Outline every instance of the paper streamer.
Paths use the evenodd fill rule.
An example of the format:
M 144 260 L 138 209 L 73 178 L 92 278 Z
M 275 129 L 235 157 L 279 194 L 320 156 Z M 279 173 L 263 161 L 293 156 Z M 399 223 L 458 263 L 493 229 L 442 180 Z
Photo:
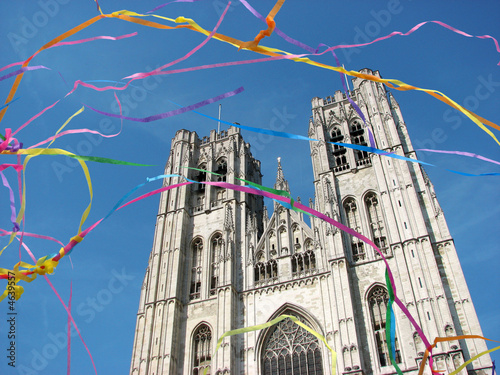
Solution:
M 468 152 L 460 151 L 448 151 L 444 150 L 424 149 L 416 149 L 415 151 L 431 152 L 434 153 L 451 154 L 458 155 L 472 158 L 476 158 L 480 160 L 495 164 L 500 165 L 500 161 L 498 161 L 491 159 L 485 157 L 478 154 Z
M 155 11 L 160 9 L 172 3 L 183 2 L 187 3 L 191 3 L 199 1 L 202 1 L 200 0 L 174 0 L 169 2 L 168 2 L 158 6 L 147 12 L 147 14 L 155 12 Z
M 305 57 L 292 57 L 286 52 L 271 48 L 251 44 L 245 49 L 279 58 L 288 58 L 298 62 L 301 62 L 328 69 L 333 70 L 357 77 L 382 83 L 392 88 L 403 91 L 414 90 L 422 91 L 428 94 L 462 112 L 495 140 L 500 146 L 500 143 L 493 133 L 483 125 L 483 123 L 500 130 L 499 126 L 491 122 L 481 118 L 472 112 L 467 110 L 439 91 L 419 88 L 394 79 L 383 79 L 366 74 L 346 70 L 340 67 L 336 68 L 328 65 L 315 62 Z M 36 53 L 48 48 L 103 18 L 115 17 L 130 22 L 150 27 L 161 29 L 169 29 L 186 28 L 209 35 L 209 33 L 198 25 L 193 20 L 179 16 L 176 20 L 152 14 L 144 15 L 124 10 L 110 14 L 102 14 L 91 19 L 83 23 L 54 39 L 39 49 Z M 133 17 L 146 17 L 152 16 L 172 22 L 186 22 L 190 25 L 179 25 L 174 27 L 163 25 L 158 23 L 140 19 Z M 216 33 L 213 38 L 221 40 L 240 48 L 244 42 Z M 439 21 L 426 21 L 414 27 L 407 34 L 412 32 L 429 22 L 433 22 L 466 36 L 471 36 Z M 5 102 L 11 101 L 18 87 L 23 74 L 22 73 L 17 76 Z M 318 54 L 320 55 L 343 46 L 332 47 Z M 23 67 L 26 67 L 34 56 L 34 54 L 23 63 Z M 1 121 L 8 107 L 0 111 L 0 121 Z M 491 36 L 485 35 L 477 38 L 492 38 Z M 288 54 L 289 56 L 278 55 L 278 53 Z M 495 39 L 495 43 L 499 52 L 498 43 Z M 281 0 L 276 3 L 274 10 L 277 7 Z M 377 38 L 374 42 L 381 40 L 381 38 Z M 362 45 L 349 45 L 352 47 Z
M 331 353 L 331 361 L 332 363 L 331 374 L 334 375 L 336 374 L 336 363 L 337 355 L 335 351 L 330 346 L 327 342 L 324 336 L 319 333 L 305 324 L 299 321 L 295 316 L 283 314 L 272 320 L 266 323 L 261 324 L 249 327 L 242 328 L 229 331 L 225 333 L 218 339 L 217 343 L 216 348 L 212 357 L 213 358 L 219 349 L 223 342 L 224 338 L 235 335 L 245 333 L 256 331 L 268 328 L 288 318 L 323 342 L 327 348 Z M 206 374 L 209 368 L 207 366 L 202 374 Z
M 16 76 L 25 72 L 26 71 L 31 71 L 41 69 L 45 69 L 50 70 L 50 69 L 44 66 L 40 65 L 36 66 L 30 67 L 24 67 L 8 74 L 3 76 L 0 76 L 0 81 Z M 8 105 L 7 102 L 6 105 Z
M 16 97 L 18 98 L 15 98 L 9 102 L 5 104 L 2 106 L 0 106 L 0 110 L 1 110 L 19 99 L 21 97 Z
M 54 238 L 49 236 L 41 235 L 30 233 L 24 232 L 23 235 L 26 236 L 31 237 L 48 240 L 53 241 L 57 243 L 62 246 L 64 246 L 64 244 L 58 240 Z M 0 236 L 4 236 L 13 234 L 18 235 L 20 234 L 15 232 L 10 232 L 0 228 Z
M 110 117 L 118 118 L 133 121 L 140 122 L 144 122 L 144 123 L 158 120 L 163 119 L 184 113 L 218 101 L 238 94 L 244 91 L 244 87 L 240 87 L 235 90 L 222 94 L 212 98 L 208 99 L 202 101 L 177 110 L 174 110 L 155 115 L 150 116 L 143 118 L 137 118 L 129 117 L 121 115 L 109 113 L 101 111 L 87 105 L 86 107 L 96 112 L 104 115 Z
M 65 255 L 68 254 L 77 243 L 80 242 L 83 237 L 77 236 L 69 242 L 71 243 L 66 246 L 73 244 L 67 249 L 63 248 L 61 254 L 61 252 L 53 257 L 50 258 L 50 259 L 46 257 L 39 265 L 38 261 L 34 272 L 30 274 L 26 273 L 24 276 L 26 277 L 34 275 L 39 274 L 43 274 L 47 278 L 46 273 L 49 272 L 50 274 L 50 269 L 52 269 L 53 270 L 56 265 L 57 267 L 57 263 L 60 258 Z M 258 46 L 259 42 L 266 36 L 269 36 L 275 28 L 275 24 L 273 19 L 266 23 L 268 23 L 268 29 L 266 30 L 261 31 L 261 33 L 255 38 L 253 42 L 244 42 L 242 43 L 247 43 L 246 45 L 241 43 L 239 48 L 246 48 L 250 49 L 255 48 L 253 49 L 258 49 L 261 51 L 258 53 L 262 53 L 262 47 Z M 482 159 L 477 156 L 479 155 L 469 153 L 461 152 L 456 151 L 448 152 L 443 151 L 442 153 L 455 153 L 457 154 L 466 156 L 479 158 L 480 159 L 498 164 L 500 163 L 490 160 L 492 159 L 487 159 L 483 157 Z M 17 75 L 19 77 L 16 77 L 16 82 L 17 82 L 19 78 L 19 82 L 24 71 L 33 70 L 37 67 L 28 67 L 24 66 L 18 71 L 12 73 L 17 73 L 11 76 Z M 70 134 L 65 132 L 61 132 L 62 128 L 67 124 L 65 123 L 58 131 L 55 135 L 44 142 L 42 143 L 50 142 L 52 143 L 53 141 L 64 134 Z M 7 153 L 9 152 L 5 152 L 9 146 L 9 142 L 12 142 L 14 138 L 10 138 L 15 134 L 6 135 L 5 139 L 6 141 L 6 145 L 4 148 L 4 152 L 3 150 L 2 153 Z M 132 16 L 125 13 L 121 14 L 117 13 L 113 13 L 112 16 L 115 17 L 120 18 L 124 20 L 130 21 L 127 17 L 131 17 Z M 1 118 L 5 112 L 3 109 L 7 109 L 8 104 L 12 103 L 15 99 L 14 100 L 11 98 L 10 102 L 3 106 L 6 108 L 0 108 L 2 111 L 0 114 L 0 120 L 2 119 Z M 468 112 L 470 116 L 475 117 L 478 121 L 482 121 L 485 119 L 479 120 L 481 118 L 471 112 L 467 111 Z M 394 335 L 391 335 L 392 349 L 390 353 L 394 355 L 393 351 L 395 346 L 393 341 L 394 339 Z M 401 85 L 400 86 L 400 87 L 395 89 L 402 89 L 403 85 L 407 86 L 403 89 L 419 89 L 414 87 L 410 88 L 410 86 L 405 84 Z M 155 23 L 147 23 L 148 21 L 144 23 L 143 23 L 132 21 L 139 24 L 143 24 L 147 25 L 151 27 L 156 27 L 152 25 Z M 493 38 L 489 36 L 484 36 L 481 38 L 485 38 L 488 37 L 494 39 L 495 42 L 498 50 L 498 42 Z M 438 92 L 431 90 L 427 90 L 421 89 L 419 90 L 426 91 L 431 91 L 438 96 Z M 102 12 L 98 3 L 97 0 L 95 0 L 98 8 L 102 15 Z M 117 208 L 118 209 L 119 209 L 133 202 L 130 202 L 126 204 Z M 461 33 L 466 36 L 471 37 L 473 36 L 461 32 Z M 84 233 L 85 232 L 81 232 L 81 227 L 83 223 L 82 222 L 78 231 L 82 233 Z M 15 170 L 19 172 L 23 167 L 19 164 L 20 169 Z M 293 202 L 294 201 L 290 200 L 290 203 L 292 207 L 294 207 Z M 391 326 L 391 320 L 388 320 L 391 327 L 394 328 L 394 327 L 393 323 Z M 499 175 L 497 174 L 480 174 L 483 175 Z M 430 22 L 435 22 L 439 24 L 443 24 L 438 22 L 440 21 L 432 21 Z M 266 49 L 263 50 L 267 52 L 271 51 L 271 49 L 266 50 Z M 453 30 L 453 31 L 457 32 L 460 30 L 454 29 Z M 423 24 L 416 25 L 419 27 L 425 23 L 421 23 Z M 275 8 L 276 8 L 279 2 L 277 2 L 275 6 Z M 124 120 L 123 116 L 119 115 L 122 117 L 118 117 Z M 390 274 L 388 274 L 388 278 L 390 281 Z M 80 130 L 89 130 L 87 129 L 77 129 Z M 19 158 L 20 154 L 22 153 L 17 153 Z M 392 320 L 394 316 L 392 314 L 391 318 Z M 68 372 L 69 370 L 69 361 L 68 363 Z M 70 44 L 74 42 L 66 42 Z M 440 151 L 434 150 L 432 151 L 436 152 Z M 178 186 L 182 186 L 185 184 L 181 184 Z M 92 229 L 96 227 L 94 226 L 90 227 L 92 228 Z M 95 225 L 99 223 L 102 221 L 97 222 Z M 481 355 L 487 352 L 484 352 L 479 355 Z M 26 166 L 26 162 L 25 161 L 24 168 L 25 166 Z M 195 29 L 197 28 L 193 28 L 197 31 L 200 31 Z M 216 34 L 212 34 L 213 37 Z M 286 58 L 290 58 L 288 55 Z M 229 124 L 233 126 L 235 125 L 233 124 Z M 5 142 L 1 143 L 5 145 Z M 76 157 L 76 155 L 75 155 L 71 157 Z M 133 201 L 136 201 L 140 199 L 137 199 Z M 70 311 L 68 311 L 68 314 L 70 314 Z M 17 141 L 18 140 L 14 140 L 16 143 Z M 346 145 L 344 144 L 338 144 L 341 145 Z M 453 28 L 449 27 L 447 27 L 451 29 Z M 13 86 L 14 88 L 15 84 L 15 82 Z M 19 263 L 18 267 L 18 269 L 20 265 Z M 28 63 L 30 62 L 27 59 Z M 466 154 L 470 154 L 471 155 L 466 155 Z M 217 184 L 215 183 L 210 183 L 213 184 Z M 249 190 L 248 193 L 251 193 Z M 156 28 L 160 28 L 162 27 L 158 27 Z M 210 37 L 206 39 L 210 39 Z M 423 164 L 427 164 L 429 163 L 425 163 Z M 461 174 L 463 173 L 457 172 Z M 274 198 L 272 199 L 276 199 L 278 198 Z M 47 268 L 47 270 L 43 269 Z M 388 268 L 388 272 L 390 272 L 389 270 Z M 432 362 L 432 358 L 431 356 L 431 360 Z M 411 29 L 414 30 L 410 32 L 412 32 L 415 30 Z M 472 120 L 475 122 L 477 121 Z M 415 162 L 414 160 L 411 161 Z M 88 233 L 87 231 L 85 234 Z M 43 153 L 38 154 L 39 155 Z M 183 0 L 178 0 L 181 1 Z M 126 12 L 128 11 L 123 11 Z M 140 20 L 135 20 L 138 21 Z M 85 26 L 86 27 L 89 25 Z M 11 77 L 6 77 L 9 78 Z M 5 79 L 7 78 L 2 78 Z M 12 93 L 12 88 L 11 91 Z M 56 104 L 55 102 L 54 105 Z M 19 128 L 18 131 L 20 130 Z M 355 147 L 350 147 L 353 148 Z M 380 151 L 382 150 L 377 150 Z M 425 150 L 428 151 L 430 150 Z M 16 153 L 11 153 L 14 154 Z M 379 154 L 382 155 L 384 154 Z M 394 156 L 389 156 L 392 157 Z M 391 331 L 393 330 L 388 330 Z
M 364 115 L 361 110 L 358 106 L 351 98 L 347 87 L 344 79 L 346 75 L 343 73 L 339 73 L 340 75 L 342 85 L 349 101 L 364 123 L 365 127 L 368 131 L 370 146 L 372 147 L 376 147 L 375 141 L 371 130 L 368 126 Z M 278 35 L 288 42 L 301 48 L 311 53 L 316 54 L 319 50 L 320 46 L 325 46 L 328 48 L 330 47 L 321 43 L 315 50 L 311 47 L 305 44 L 290 37 L 275 26 L 275 30 Z M 261 15 L 245 0 L 239 0 L 251 13 L 262 21 L 266 22 L 266 19 Z M 337 56 L 333 50 L 331 51 L 339 68 L 341 64 Z
M 22 280 L 30 282 L 36 278 L 36 274 L 42 274 L 51 273 L 57 265 L 57 263 L 62 257 L 70 252 L 74 246 L 78 243 L 104 219 L 101 219 L 93 225 L 73 238 L 58 254 L 41 258 L 35 267 L 21 262 L 14 268 L 16 281 Z M 379 252 L 386 264 L 387 273 L 386 276 L 392 291 L 394 291 L 394 299 L 417 330 L 427 348 L 431 350 L 433 346 L 428 342 L 420 328 L 411 315 L 395 294 L 394 280 L 391 274 L 390 269 L 384 256 L 370 240 L 362 235 L 324 215 L 299 203 L 295 203 L 293 206 L 308 212 L 321 219 L 326 221 L 344 231 L 359 238 Z M 203 182 L 201 183 L 227 188 L 252 194 L 260 195 L 287 202 L 287 198 L 282 196 L 244 186 L 234 185 L 222 182 Z M 164 187 L 143 195 L 117 208 L 116 210 L 120 209 L 145 198 L 164 191 L 194 183 L 194 181 L 191 181 Z M 181 178 L 184 176 L 176 175 L 163 175 L 149 180 L 151 181 L 168 176 Z M 7 270 L 0 270 L 0 278 L 6 278 Z M 19 265 L 29 269 L 29 271 L 19 271 Z M 429 359 L 432 367 L 432 355 Z M 269 188 L 265 188 L 268 190 L 276 190 Z M 450 339 L 449 337 L 442 340 Z M 461 339 L 461 336 L 456 339 Z M 291 203 L 289 198 L 288 202 Z
M 229 3 L 224 10 L 216 25 L 212 31 L 203 42 L 198 45 L 182 57 L 169 63 L 159 67 L 152 72 L 148 73 L 137 73 L 129 77 L 135 79 L 141 78 L 145 78 L 153 75 L 153 72 L 158 72 L 168 67 L 176 64 L 180 62 L 185 60 L 191 56 L 204 46 L 214 35 L 222 22 L 228 10 L 230 3 Z M 130 80 L 125 87 L 131 82 Z
M 19 231 L 20 228 L 18 223 L 16 221 L 16 215 L 15 204 L 14 193 L 4 174 L 0 170 L 0 176 L 2 180 L 3 185 L 9 190 L 10 208 L 11 210 L 11 221 L 14 226 L 12 231 L 15 232 Z
M 11 134 L 13 135 L 17 134 L 17 133 L 28 125 L 34 120 L 39 117 L 48 110 L 54 107 L 60 100 L 57 100 L 57 101 L 45 108 L 37 114 L 32 117 L 26 122 L 22 125 L 15 131 Z
M 499 342 L 477 335 L 459 335 L 461 336 L 445 337 L 435 337 L 433 345 L 428 345 L 423 358 L 420 366 L 418 375 L 423 375 L 425 367 L 426 362 L 429 355 L 429 349 L 432 350 L 436 346 L 438 342 L 444 342 L 457 340 L 472 339 L 480 339 L 495 342 Z M 498 347 L 482 352 L 472 358 L 463 364 L 453 372 L 448 375 L 454 375 L 461 371 L 466 365 L 473 361 L 481 356 L 500 349 L 500 345 Z M 434 370 L 431 364 L 431 372 L 439 374 L 440 372 Z
M 386 269 L 385 276 L 386 281 L 386 285 L 388 289 L 389 299 L 386 314 L 386 325 L 385 329 L 386 337 L 386 341 L 388 346 L 390 361 L 396 370 L 399 375 L 403 375 L 403 374 L 397 363 L 395 357 L 396 357 L 395 348 L 396 350 L 395 339 L 395 329 L 396 325 L 395 321 L 395 317 L 392 306 L 394 301 L 394 292 L 390 281 L 388 269 Z
M 500 173 L 495 172 L 475 174 L 457 171 L 443 167 L 439 167 L 433 164 L 422 161 L 417 159 L 409 158 L 382 150 L 367 146 L 336 142 L 324 142 L 329 144 L 336 145 L 351 149 L 365 151 L 369 153 L 374 153 L 379 155 L 422 165 L 441 168 L 453 173 L 468 177 L 493 176 L 500 176 Z M 257 128 L 230 122 L 207 115 L 197 111 L 192 111 L 209 119 L 231 126 L 250 131 L 262 134 L 274 136 L 283 138 L 316 142 L 320 142 L 320 140 L 315 139 L 296 134 L 278 131 L 262 128 Z M 449 153 L 455 153 L 463 156 L 476 157 L 481 160 L 498 164 L 499 162 L 478 155 L 465 152 L 455 151 L 450 151 Z M 172 103 L 181 106 L 181 105 L 169 100 Z M 443 151 L 443 153 L 448 153 L 448 151 Z M 441 150 L 436 150 L 437 152 Z

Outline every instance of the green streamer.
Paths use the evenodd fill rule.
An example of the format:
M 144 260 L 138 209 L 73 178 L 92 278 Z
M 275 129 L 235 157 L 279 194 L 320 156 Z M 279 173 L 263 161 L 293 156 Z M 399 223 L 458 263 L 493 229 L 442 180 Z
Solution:
M 291 319 L 293 322 L 303 328 L 310 333 L 323 342 L 331 353 L 332 363 L 332 375 L 336 375 L 336 363 L 337 355 L 335 351 L 330 347 L 326 340 L 324 336 L 314 330 L 298 320 L 295 316 L 287 315 L 283 314 L 272 320 L 266 323 L 261 324 L 249 327 L 242 328 L 233 330 L 226 332 L 221 336 L 217 342 L 216 348 L 212 358 L 214 358 L 222 343 L 225 337 L 231 336 L 243 333 L 251 332 L 261 330 L 272 326 L 287 318 Z M 204 370 L 203 374 L 206 375 L 208 367 Z
M 385 328 L 386 340 L 389 351 L 390 360 L 399 375 L 403 375 L 402 371 L 397 364 L 395 358 L 395 319 L 394 313 L 392 307 L 394 300 L 394 292 L 390 281 L 389 276 L 387 269 L 386 268 L 385 277 L 389 295 L 389 299 L 387 308 L 386 313 L 386 326 Z

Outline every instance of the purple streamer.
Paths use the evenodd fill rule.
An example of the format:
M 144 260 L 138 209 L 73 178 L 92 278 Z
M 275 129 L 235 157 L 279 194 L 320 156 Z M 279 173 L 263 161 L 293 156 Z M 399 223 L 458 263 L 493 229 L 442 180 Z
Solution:
M 173 0 L 175 1 L 171 1 L 158 6 L 147 12 L 147 13 L 151 13 L 164 7 L 172 3 L 181 2 L 186 2 L 193 3 L 191 2 L 202 1 L 200 0 Z
M 25 72 L 26 71 L 28 71 L 40 69 L 46 69 L 50 70 L 50 69 L 42 65 L 37 65 L 39 66 L 26 67 L 22 68 L 3 76 L 0 76 L 0 81 L 7 79 Z
M 16 213 L 15 206 L 14 193 L 8 182 L 8 181 L 3 173 L 3 172 L 0 171 L 0 175 L 2 179 L 3 184 L 9 191 L 10 200 L 11 216 L 11 220 L 14 226 L 12 231 L 15 232 L 19 231 L 20 229 L 19 225 L 16 221 Z
M 244 87 L 240 87 L 233 91 L 225 93 L 209 99 L 204 100 L 186 107 L 171 111 L 143 118 L 136 118 L 128 117 L 121 115 L 104 112 L 93 108 L 87 105 L 84 105 L 88 108 L 98 113 L 111 117 L 134 121 L 139 122 L 144 122 L 144 123 L 158 120 L 170 117 L 184 113 L 218 101 L 228 97 L 230 97 L 240 93 L 244 91 Z
M 361 110 L 355 102 L 350 98 L 348 90 L 345 84 L 345 74 L 341 72 L 340 73 L 342 85 L 347 96 L 348 100 L 356 111 L 363 121 L 366 128 L 368 132 L 370 147 L 376 148 L 376 146 L 373 134 L 369 126 L 367 125 L 366 120 Z M 305 44 L 290 37 L 282 31 L 277 27 L 273 30 L 281 37 L 288 42 L 301 48 L 313 54 L 317 54 L 321 46 L 327 47 L 328 50 L 331 47 L 322 43 L 318 44 L 318 47 L 315 49 Z M 251 13 L 262 21 L 267 23 L 265 18 L 258 12 L 245 0 L 239 0 Z M 331 51 L 337 63 L 337 66 L 340 67 L 340 62 L 333 49 Z
M 430 152 L 448 154 L 453 154 L 463 156 L 480 159 L 481 160 L 499 165 L 500 165 L 500 161 L 493 160 L 477 154 L 468 152 L 458 151 L 435 150 L 433 149 L 417 149 L 414 151 L 419 151 Z
M 345 83 L 345 74 L 341 72 L 340 71 L 341 80 L 343 87 L 349 101 L 356 111 L 360 116 L 364 123 L 366 130 L 367 128 L 369 138 L 370 146 L 375 148 L 376 147 L 375 142 L 375 140 L 372 132 L 369 126 L 367 125 L 366 120 L 361 110 L 357 104 L 351 99 L 350 95 Z M 331 51 L 336 61 L 337 65 L 337 67 L 340 67 L 340 62 L 337 56 L 333 50 Z M 327 47 L 330 47 L 323 44 L 321 44 Z

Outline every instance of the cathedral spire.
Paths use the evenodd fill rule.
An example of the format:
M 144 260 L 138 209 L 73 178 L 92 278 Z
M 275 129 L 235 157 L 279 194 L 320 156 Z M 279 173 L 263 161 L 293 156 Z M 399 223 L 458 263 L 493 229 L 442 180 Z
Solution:
M 278 190 L 284 190 L 290 193 L 290 191 L 288 183 L 284 176 L 284 175 L 281 164 L 281 159 L 282 158 L 278 157 L 278 166 L 276 184 L 275 182 L 274 188 Z

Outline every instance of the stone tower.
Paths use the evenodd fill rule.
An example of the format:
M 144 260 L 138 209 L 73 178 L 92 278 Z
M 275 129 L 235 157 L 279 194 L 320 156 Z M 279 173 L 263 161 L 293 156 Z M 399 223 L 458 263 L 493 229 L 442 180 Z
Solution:
M 217 339 L 227 331 L 267 322 L 282 314 L 293 315 L 324 336 L 337 353 L 337 372 L 343 374 L 393 374 L 385 338 L 385 311 L 389 297 L 384 280 L 385 266 L 382 259 L 370 246 L 316 218 L 312 218 L 309 225 L 301 214 L 274 203 L 274 211 L 270 218 L 261 197 L 203 184 L 193 184 L 162 192 L 153 246 L 141 293 L 131 368 L 131 375 L 202 374 L 206 367 L 210 374 L 278 374 L 311 375 L 331 373 L 331 358 L 324 344 L 288 319 L 268 329 L 225 338 L 217 354 L 213 356 Z M 393 272 L 399 297 L 429 338 L 482 333 L 450 234 L 431 182 L 420 165 L 332 145 L 328 141 L 368 145 L 369 137 L 363 121 L 346 96 L 338 90 L 333 97 L 313 98 L 308 136 L 320 142 L 310 142 L 316 200 L 309 200 L 310 206 L 371 239 L 383 252 Z M 180 129 L 173 140 L 165 174 L 178 174 L 197 181 L 224 181 L 239 185 L 238 177 L 261 184 L 260 162 L 255 160 L 236 127 L 200 139 L 195 132 Z M 372 133 L 376 148 L 416 159 L 399 106 L 383 85 L 355 78 L 350 97 L 360 108 Z M 405 315 L 396 306 L 396 361 L 403 372 L 416 375 L 426 347 Z M 439 344 L 433 351 L 436 369 L 448 373 L 487 347 L 481 340 L 458 340 Z M 460 373 L 491 374 L 491 358 L 485 354 Z M 291 192 L 279 159 L 275 188 Z M 165 180 L 165 186 L 182 182 L 182 177 Z M 196 168 L 218 173 L 214 175 L 184 167 Z M 364 69 L 361 73 L 380 74 Z

